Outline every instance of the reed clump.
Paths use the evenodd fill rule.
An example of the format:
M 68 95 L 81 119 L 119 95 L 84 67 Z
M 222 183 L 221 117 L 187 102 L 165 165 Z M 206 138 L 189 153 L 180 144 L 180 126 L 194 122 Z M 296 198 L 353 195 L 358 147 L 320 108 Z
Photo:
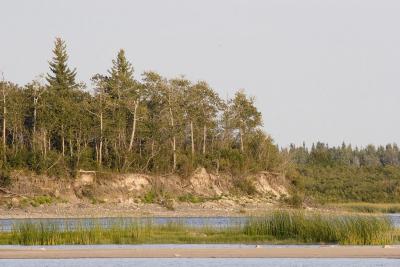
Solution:
M 155 244 L 168 243 L 172 244 L 207 243 L 273 243 L 286 244 L 326 243 L 360 245 L 379 245 L 392 243 L 396 237 L 396 231 L 388 218 L 364 215 L 309 213 L 301 211 L 273 211 L 262 217 L 253 217 L 243 224 L 229 225 L 224 227 L 206 226 L 192 226 L 177 222 L 172 222 L 164 224 L 155 224 L 151 221 L 143 222 L 127 222 L 122 220 L 111 225 L 103 225 L 99 223 L 95 223 L 88 225 L 76 225 L 72 227 L 67 224 L 62 228 L 56 224 L 42 222 L 38 223 L 30 222 L 19 223 L 14 226 L 11 232 L 0 232 L 0 244 L 34 245 L 95 244 Z
M 133 244 L 135 243 L 145 236 L 150 234 L 153 229 L 150 225 L 146 224 L 132 223 L 127 224 L 123 223 L 106 226 L 96 223 L 90 226 L 78 225 L 71 228 L 67 225 L 67 227 L 62 229 L 57 225 L 53 223 L 34 223 L 28 222 L 15 225 L 9 234 L 10 238 L 8 244 L 35 245 L 51 245 L 70 244 L 75 245 L 79 244 L 83 245 L 96 244 Z
M 400 204 L 396 203 L 374 203 L 354 202 L 351 202 L 347 203 L 338 203 L 327 205 L 330 207 L 334 209 L 338 209 L 352 212 L 369 213 L 399 213 L 400 211 Z
M 303 211 L 276 211 L 261 217 L 250 219 L 244 228 L 244 232 L 249 235 L 266 235 L 278 240 L 292 240 L 303 243 L 334 243 L 350 245 L 376 245 L 389 244 L 393 242 L 394 227 L 388 218 L 383 217 L 353 214 L 338 214 L 306 213 Z

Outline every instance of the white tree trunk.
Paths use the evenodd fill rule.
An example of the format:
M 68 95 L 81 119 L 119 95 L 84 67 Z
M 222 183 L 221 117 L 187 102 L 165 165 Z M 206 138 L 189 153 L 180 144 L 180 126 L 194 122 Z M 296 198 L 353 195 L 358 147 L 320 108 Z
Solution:
M 3 125 L 2 132 L 3 144 L 4 152 L 5 154 L 6 146 L 6 115 L 7 111 L 6 106 L 6 98 L 4 86 L 3 84 Z
M 174 134 L 173 139 L 173 170 L 176 170 L 176 164 L 177 166 L 176 162 L 177 160 L 176 153 L 176 139 Z
M 36 129 L 37 113 L 37 102 L 38 100 L 35 96 L 34 101 L 34 105 L 33 118 L 34 116 L 33 121 L 33 135 L 34 137 L 36 133 Z
M 177 170 L 176 169 L 176 163 L 177 159 L 176 154 L 176 140 L 174 128 L 175 125 L 172 110 L 173 109 L 169 108 L 171 124 L 172 129 L 174 132 L 172 140 L 173 159 L 173 171 Z
M 239 132 L 240 130 L 240 149 L 242 153 L 244 151 L 243 136 L 243 132 L 240 128 Z
M 132 125 L 132 129 L 130 141 L 128 151 L 131 151 L 132 150 L 135 134 L 136 127 L 137 115 L 138 102 L 135 102 L 134 113 L 134 115 Z
M 206 145 L 207 131 L 207 127 L 208 126 L 204 125 L 203 130 L 203 154 L 207 153 L 206 152 Z
M 72 141 L 73 140 L 69 139 L 69 142 L 70 154 L 71 159 L 73 156 L 73 146 Z
M 4 160 L 6 160 L 6 115 L 7 111 L 6 104 L 6 93 L 5 89 L 4 80 L 2 84 L 3 104 L 3 119 L 2 132 L 3 150 Z
M 98 156 L 98 163 L 101 168 L 102 165 L 102 155 L 103 139 L 103 114 L 101 111 L 100 116 L 100 140 Z
M 43 130 L 43 155 L 45 159 L 47 154 L 47 149 L 46 136 L 46 132 L 47 131 Z
M 190 124 L 191 132 L 191 149 L 192 155 L 193 157 L 195 153 L 194 138 L 194 132 L 193 127 L 193 123 L 191 120 Z
M 64 131 L 63 124 L 62 127 L 62 155 L 64 158 L 65 154 L 65 144 Z

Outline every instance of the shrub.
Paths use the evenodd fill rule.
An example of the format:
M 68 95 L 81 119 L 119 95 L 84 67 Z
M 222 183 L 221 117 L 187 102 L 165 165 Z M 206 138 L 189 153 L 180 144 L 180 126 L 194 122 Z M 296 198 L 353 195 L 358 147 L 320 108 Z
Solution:
M 290 206 L 294 208 L 301 208 L 303 205 L 304 199 L 305 198 L 297 193 L 295 193 L 284 201 Z
M 10 173 L 6 170 L 0 170 L 0 186 L 3 187 L 7 187 L 11 185 L 11 177 Z
M 37 196 L 31 199 L 30 202 L 30 203 L 33 207 L 37 207 L 41 205 L 47 205 L 52 203 L 53 201 L 53 199 L 49 196 L 44 195 L 42 196 Z
M 391 166 L 383 167 L 365 167 L 343 166 L 326 167 L 315 165 L 305 165 L 303 166 L 298 166 L 298 177 L 301 181 L 293 183 L 297 191 L 304 191 L 304 194 L 321 203 L 346 202 L 362 202 L 385 203 L 396 203 L 400 201 L 400 168 Z
M 143 197 L 142 200 L 143 202 L 148 204 L 155 203 L 156 201 L 157 195 L 154 190 L 150 190 L 152 191 L 148 191 Z
M 171 211 L 175 210 L 175 203 L 174 199 L 170 198 L 166 198 L 161 200 L 160 199 L 159 204 L 164 207 L 168 210 L 172 210 Z
M 239 177 L 233 179 L 233 184 L 239 191 L 248 195 L 255 195 L 257 191 L 256 188 L 251 180 L 247 178 L 243 178 Z

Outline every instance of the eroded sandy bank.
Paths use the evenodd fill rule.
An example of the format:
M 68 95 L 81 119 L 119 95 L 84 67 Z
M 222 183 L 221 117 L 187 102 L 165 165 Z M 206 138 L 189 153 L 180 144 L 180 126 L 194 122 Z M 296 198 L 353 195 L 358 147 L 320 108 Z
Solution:
M 265 213 L 277 206 L 260 199 L 255 200 L 243 198 L 238 200 L 230 199 L 223 199 L 216 201 L 212 201 L 201 203 L 176 203 L 173 211 L 157 204 L 145 204 L 141 203 L 123 204 L 116 204 L 112 203 L 102 204 L 84 204 L 80 203 L 76 204 L 64 203 L 55 204 L 36 207 L 14 208 L 0 207 L 0 219 L 25 218 L 88 218 L 111 217 L 204 217 L 211 217 L 222 216 L 226 217 L 241 216 L 248 216 Z

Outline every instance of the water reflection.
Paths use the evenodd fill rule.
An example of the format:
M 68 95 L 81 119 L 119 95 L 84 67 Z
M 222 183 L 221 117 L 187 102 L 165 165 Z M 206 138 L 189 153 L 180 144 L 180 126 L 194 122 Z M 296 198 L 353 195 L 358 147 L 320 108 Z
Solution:
M 123 218 L 107 217 L 109 218 L 63 218 L 41 219 L 0 219 L 0 231 L 10 231 L 15 223 L 16 224 L 25 222 L 40 223 L 48 223 L 57 225 L 61 229 L 73 229 L 78 226 L 81 227 L 91 227 L 95 225 L 99 225 L 105 227 L 110 227 L 114 225 L 121 225 L 135 223 L 145 224 L 150 223 L 157 225 L 171 223 L 180 223 L 191 226 L 198 227 L 208 226 L 213 227 L 223 227 L 239 225 L 243 225 L 250 218 L 246 217 L 152 217 L 130 218 L 125 217 Z M 396 227 L 400 227 L 400 214 L 387 214 L 387 215 Z

